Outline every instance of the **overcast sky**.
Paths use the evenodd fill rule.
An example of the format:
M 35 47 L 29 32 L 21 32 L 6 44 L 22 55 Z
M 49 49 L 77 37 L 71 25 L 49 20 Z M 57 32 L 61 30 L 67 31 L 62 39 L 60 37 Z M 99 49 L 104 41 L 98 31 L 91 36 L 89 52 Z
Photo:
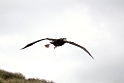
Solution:
M 56 83 L 124 83 L 124 52 L 123 48 L 124 44 L 124 2 L 123 0 L 0 0 L 0 68 L 8 71 L 15 72 L 19 72 L 26 76 L 26 78 L 34 77 L 48 80 L 52 80 Z M 34 45 L 29 48 L 23 50 L 19 50 L 27 44 L 36 40 L 44 38 L 48 38 L 59 38 L 63 37 L 68 39 L 67 40 L 75 42 L 85 47 L 92 54 L 95 59 L 94 60 L 86 53 L 81 49 L 72 45 L 66 44 L 64 46 L 54 49 L 54 46 L 51 45 L 49 49 L 44 47 L 45 44 L 49 43 L 49 41 L 43 41 Z

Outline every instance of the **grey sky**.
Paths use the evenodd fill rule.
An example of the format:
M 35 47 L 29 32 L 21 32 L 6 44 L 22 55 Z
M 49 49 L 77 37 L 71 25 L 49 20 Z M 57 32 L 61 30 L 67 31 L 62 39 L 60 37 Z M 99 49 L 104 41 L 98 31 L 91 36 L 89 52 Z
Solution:
M 124 32 L 124 9 L 123 0 L 64 0 L 32 0 L 0 0 L 0 40 L 0 68 L 3 69 L 14 72 L 19 72 L 23 74 L 27 77 L 36 77 L 54 81 L 57 83 L 122 83 L 124 82 L 123 78 L 124 74 L 124 53 L 123 49 L 124 35 L 123 30 Z M 52 45 L 48 50 L 43 45 L 48 43 L 48 41 L 44 41 L 36 44 L 29 48 L 20 51 L 19 49 L 29 43 L 42 38 L 46 38 L 47 37 L 56 38 L 65 37 L 69 40 L 77 43 L 87 48 L 92 55 L 94 56 L 95 60 L 94 60 L 87 54 L 79 48 L 75 47 L 71 45 L 67 44 L 54 50 Z

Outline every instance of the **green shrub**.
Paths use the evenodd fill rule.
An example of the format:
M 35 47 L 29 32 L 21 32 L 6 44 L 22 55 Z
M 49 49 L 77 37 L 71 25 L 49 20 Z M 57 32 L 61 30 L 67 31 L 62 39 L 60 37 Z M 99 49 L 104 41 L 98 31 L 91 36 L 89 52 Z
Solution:
M 20 79 L 25 79 L 25 77 L 20 73 L 13 73 L 2 70 L 0 70 L 0 76 L 1 78 L 6 80 L 9 79 L 17 78 Z

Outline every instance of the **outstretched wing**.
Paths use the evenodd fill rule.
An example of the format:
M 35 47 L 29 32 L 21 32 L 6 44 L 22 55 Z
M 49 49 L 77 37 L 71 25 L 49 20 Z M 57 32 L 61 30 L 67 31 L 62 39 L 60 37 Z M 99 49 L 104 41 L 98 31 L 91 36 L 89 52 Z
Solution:
M 46 39 L 41 39 L 28 44 L 24 47 L 21 49 L 21 50 L 31 46 L 34 44 L 43 40 L 47 40 L 54 41 L 57 39 L 48 38 L 44 38 Z
M 94 59 L 92 55 L 89 53 L 87 49 L 75 43 L 70 41 L 67 41 L 65 42 L 76 46 L 81 48 L 82 49 L 86 52 Z

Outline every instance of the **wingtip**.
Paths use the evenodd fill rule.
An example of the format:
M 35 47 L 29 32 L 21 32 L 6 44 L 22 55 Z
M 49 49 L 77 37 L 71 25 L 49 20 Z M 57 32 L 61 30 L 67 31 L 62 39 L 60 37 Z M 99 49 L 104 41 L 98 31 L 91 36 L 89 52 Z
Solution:
M 24 47 L 19 50 L 22 50 L 26 48 L 27 47 Z
M 93 57 L 91 58 L 94 60 L 95 60 Z
M 94 59 L 94 58 L 90 53 L 91 58 Z
M 25 49 L 23 48 L 19 49 L 21 50 Z

